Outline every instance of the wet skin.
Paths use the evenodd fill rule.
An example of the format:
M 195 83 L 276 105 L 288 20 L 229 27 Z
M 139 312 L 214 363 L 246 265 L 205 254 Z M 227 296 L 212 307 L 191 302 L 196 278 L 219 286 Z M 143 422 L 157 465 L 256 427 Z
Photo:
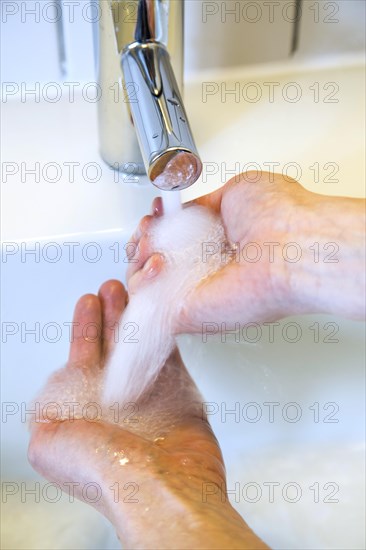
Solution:
M 290 315 L 316 313 L 330 313 L 356 319 L 364 319 L 365 211 L 365 201 L 361 199 L 326 196 L 311 192 L 294 180 L 279 174 L 248 172 L 234 177 L 218 190 L 195 201 L 220 214 L 229 241 L 237 245 L 238 254 L 229 264 L 192 290 L 177 319 L 175 330 L 176 334 L 201 332 L 204 322 L 224 323 L 229 331 L 237 324 L 270 322 Z M 156 199 L 153 206 L 153 214 L 143 218 L 131 239 L 130 262 L 127 275 L 129 292 L 133 293 L 164 269 L 164 258 L 152 249 L 149 230 L 153 217 L 163 215 L 162 199 Z M 315 251 L 317 242 L 320 254 Z
M 127 430 L 114 422 L 79 420 L 32 423 L 29 459 L 34 468 L 44 477 L 61 485 L 76 483 L 75 496 L 83 500 L 82 487 L 91 482 L 100 484 L 102 497 L 94 506 L 110 520 L 126 548 L 266 548 L 230 505 L 225 495 L 225 471 L 222 456 L 216 439 L 198 404 L 199 395 L 196 386 L 183 365 L 179 352 L 175 349 L 151 391 L 138 405 L 140 423 L 137 430 L 130 424 Z M 75 310 L 75 338 L 71 345 L 69 359 L 63 374 L 66 382 L 73 369 L 82 369 L 86 375 L 104 366 L 113 346 L 113 331 L 109 330 L 120 317 L 126 305 L 127 293 L 119 281 L 109 281 L 102 286 L 98 295 L 86 295 L 79 300 Z M 86 323 L 96 323 L 102 327 L 101 338 L 86 340 L 82 335 Z M 154 410 L 158 412 L 156 423 L 165 410 L 170 421 L 164 425 L 164 437 L 157 437 L 154 425 Z M 171 381 L 178 378 L 184 388 L 179 397 L 170 390 Z M 150 417 L 144 430 L 144 415 Z M 156 396 L 165 395 L 162 403 Z

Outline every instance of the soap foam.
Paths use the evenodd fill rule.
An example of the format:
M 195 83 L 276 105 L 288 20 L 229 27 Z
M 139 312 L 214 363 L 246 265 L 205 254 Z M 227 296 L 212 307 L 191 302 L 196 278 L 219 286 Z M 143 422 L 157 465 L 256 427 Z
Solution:
M 148 392 L 137 402 L 133 401 L 108 404 L 100 402 L 103 391 L 105 374 L 100 365 L 71 365 L 60 369 L 51 375 L 46 385 L 31 405 L 31 409 L 36 412 L 32 421 L 44 423 L 81 420 L 92 422 L 102 421 L 115 425 L 152 441 L 162 440 L 165 436 L 178 422 L 182 422 L 187 417 L 202 415 L 202 397 L 193 382 L 177 354 L 173 353 L 158 374 L 158 379 L 152 390 Z
M 188 293 L 204 278 L 210 275 L 222 267 L 221 245 L 225 242 L 225 233 L 219 217 L 201 206 L 193 206 L 155 220 L 151 230 L 152 249 L 164 255 L 166 262 L 163 272 L 132 296 L 120 322 L 119 336 L 126 334 L 125 326 L 135 326 L 137 330 L 134 343 L 120 337 L 106 370 L 106 378 L 104 392 L 104 400 L 105 404 L 133 402 L 140 398 L 153 383 L 175 346 L 175 339 L 173 333 L 175 322 L 183 306 Z M 203 243 L 215 243 L 214 252 L 207 259 L 203 257 Z

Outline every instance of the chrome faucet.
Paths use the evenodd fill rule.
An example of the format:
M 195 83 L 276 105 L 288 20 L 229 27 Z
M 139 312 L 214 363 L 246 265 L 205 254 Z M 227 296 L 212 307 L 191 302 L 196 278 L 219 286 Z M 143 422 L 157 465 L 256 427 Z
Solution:
M 202 166 L 193 138 L 181 96 L 183 73 L 183 44 L 184 0 L 100 0 L 99 45 L 99 56 L 98 77 L 102 93 L 99 105 L 99 126 L 101 155 L 106 162 L 114 168 L 128 173 L 141 174 L 146 172 L 153 184 L 165 190 L 182 189 L 191 185 L 199 178 Z

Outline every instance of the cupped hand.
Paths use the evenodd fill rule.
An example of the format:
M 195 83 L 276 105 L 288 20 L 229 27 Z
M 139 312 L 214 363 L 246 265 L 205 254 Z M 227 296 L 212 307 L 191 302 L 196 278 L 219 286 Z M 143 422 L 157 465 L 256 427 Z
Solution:
M 151 392 L 136 403 L 128 411 L 129 422 L 92 421 L 88 418 L 32 423 L 29 450 L 29 459 L 33 467 L 50 481 L 57 482 L 67 493 L 72 486 L 74 496 L 90 504 L 90 493 L 84 491 L 87 484 L 100 487 L 100 497 L 93 505 L 113 522 L 123 542 L 134 547 L 164 547 L 164 537 L 156 527 L 163 508 L 167 523 L 173 513 L 172 525 L 177 525 L 174 536 L 179 535 L 179 519 L 197 514 L 203 520 L 206 512 L 201 512 L 203 484 L 222 488 L 216 493 L 218 498 L 225 486 L 225 473 L 222 456 L 217 442 L 202 410 L 202 399 L 179 354 L 175 349 L 156 381 Z M 97 369 L 103 368 L 113 346 L 114 333 L 111 329 L 119 319 L 126 305 L 127 294 L 119 281 L 110 281 L 102 286 L 98 296 L 86 295 L 79 300 L 74 313 L 75 331 L 67 366 L 55 375 L 59 383 L 73 384 L 78 373 L 92 381 Z M 84 329 L 86 325 L 100 327 L 99 338 L 85 338 Z M 234 512 L 230 511 L 234 527 L 239 521 Z M 150 533 L 151 546 L 146 541 L 146 533 Z M 42 395 L 47 395 L 47 387 Z
M 283 254 L 292 255 L 291 243 L 296 239 L 297 218 L 310 211 L 317 195 L 309 192 L 293 179 L 277 174 L 249 172 L 235 177 L 218 190 L 184 206 L 189 208 L 190 204 L 200 204 L 218 213 L 221 217 L 229 243 L 234 245 L 228 263 L 214 275 L 202 281 L 191 291 L 180 313 L 175 329 L 176 333 L 191 332 L 201 332 L 206 323 L 215 323 L 230 331 L 238 324 L 253 322 L 260 323 L 280 318 L 295 312 L 290 286 L 287 257 Z M 163 215 L 163 204 L 161 199 L 154 199 L 152 215 L 144 216 L 131 240 L 132 250 L 128 271 L 128 290 L 133 293 L 162 271 L 165 267 L 164 258 L 154 252 L 150 237 L 150 228 L 155 218 Z

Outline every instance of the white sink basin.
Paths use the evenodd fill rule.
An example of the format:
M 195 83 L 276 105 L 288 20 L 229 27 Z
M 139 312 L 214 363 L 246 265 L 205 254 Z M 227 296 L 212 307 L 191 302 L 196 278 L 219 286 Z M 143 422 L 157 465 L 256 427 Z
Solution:
M 3 418 L 2 482 L 14 484 L 16 494 L 8 495 L 3 510 L 3 548 L 113 548 L 119 546 L 106 522 L 91 509 L 79 503 L 69 503 L 65 496 L 57 504 L 43 501 L 36 505 L 30 495 L 23 504 L 22 480 L 30 487 L 36 480 L 45 485 L 28 466 L 26 455 L 28 436 L 22 409 L 44 382 L 48 374 L 64 362 L 69 346 L 67 324 L 71 319 L 74 303 L 83 293 L 96 292 L 100 284 L 109 278 L 124 278 L 123 246 L 137 220 L 147 211 L 155 191 L 142 183 L 113 182 L 114 174 L 99 160 L 96 143 L 95 105 L 79 100 L 75 103 L 6 103 L 3 108 L 4 122 L 10 135 L 3 149 L 3 162 L 51 163 L 79 162 L 81 167 L 90 162 L 101 164 L 101 181 L 67 181 L 69 172 L 64 169 L 59 182 L 32 182 L 31 175 L 22 183 L 22 169 L 3 183 L 3 241 L 14 243 L 3 267 L 2 305 L 3 335 L 2 400 L 15 413 Z M 308 316 L 282 320 L 271 343 L 268 327 L 258 327 L 262 334 L 247 330 L 247 341 L 236 342 L 229 336 L 225 344 L 217 340 L 203 343 L 199 337 L 180 337 L 183 357 L 204 396 L 209 417 L 222 447 L 227 467 L 231 500 L 250 525 L 272 547 L 287 549 L 360 549 L 365 547 L 364 532 L 364 324 L 325 316 Z M 202 181 L 183 195 L 188 199 L 218 187 L 231 176 L 223 171 L 240 170 L 254 163 L 266 170 L 265 163 L 277 162 L 276 171 L 282 171 L 287 163 L 290 177 L 301 169 L 300 183 L 315 192 L 338 195 L 364 196 L 364 90 L 363 67 L 356 59 L 342 65 L 302 66 L 288 64 L 219 75 L 205 74 L 206 90 L 220 90 L 202 103 L 202 84 L 192 82 L 186 89 L 188 110 L 205 167 Z M 263 98 L 255 104 L 229 95 L 223 104 L 220 91 L 238 87 L 242 95 L 262 89 Z M 30 255 L 22 258 L 21 250 L 39 243 L 39 263 Z M 296 103 L 283 100 L 282 90 L 292 93 L 300 89 L 303 97 Z M 275 83 L 273 104 L 264 98 L 270 82 Z M 76 243 L 74 263 L 69 261 L 70 242 Z M 25 330 L 34 327 L 39 332 L 39 341 Z M 51 263 L 56 249 L 51 242 L 58 246 L 59 261 Z M 298 342 L 290 343 L 296 329 L 300 335 Z M 338 103 L 323 102 L 332 93 Z M 314 102 L 314 91 L 319 90 L 319 102 Z M 256 82 L 255 88 L 245 87 L 250 82 Z M 102 256 L 93 263 L 95 252 Z M 319 166 L 319 182 L 314 180 Z

